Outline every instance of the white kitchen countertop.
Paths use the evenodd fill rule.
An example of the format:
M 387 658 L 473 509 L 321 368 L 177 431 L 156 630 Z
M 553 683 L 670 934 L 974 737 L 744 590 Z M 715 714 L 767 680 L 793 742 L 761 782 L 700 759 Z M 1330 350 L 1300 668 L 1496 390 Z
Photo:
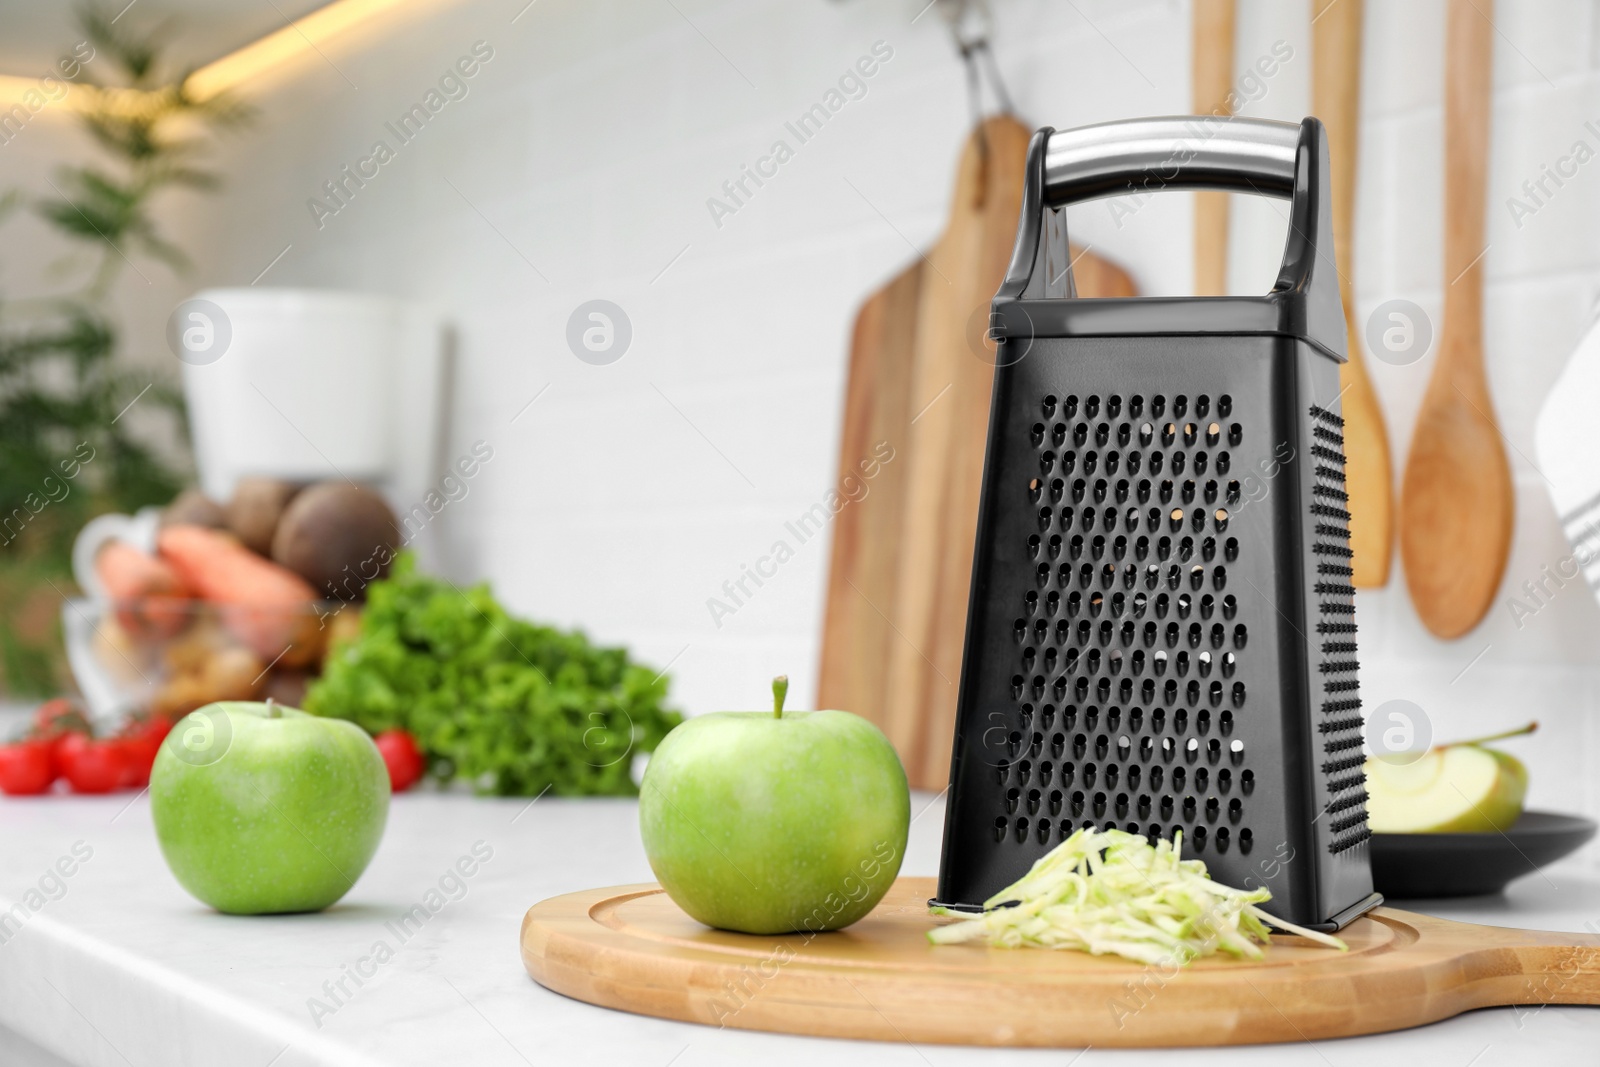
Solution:
M 519 959 L 518 930 L 525 909 L 545 897 L 586 888 L 652 880 L 636 831 L 636 804 L 629 800 L 493 800 L 426 793 L 397 796 L 381 851 L 345 901 L 318 915 L 242 918 L 219 915 L 186 896 L 159 856 L 144 796 L 0 798 L 0 909 L 43 883 L 48 901 L 13 935 L 0 930 L 0 1063 L 28 1067 L 66 1063 L 128 1067 L 472 1064 L 476 1067 L 539 1063 L 679 1067 L 869 1063 L 914 1067 L 1096 1064 L 1300 1064 L 1341 1067 L 1593 1062 L 1600 1039 L 1600 1008 L 1489 1009 L 1408 1032 L 1305 1044 L 1206 1050 L 996 1050 L 803 1038 L 677 1023 L 597 1008 L 547 991 L 528 978 Z M 1419 910 L 1489 924 L 1568 930 L 1600 927 L 1600 879 L 1592 869 L 1571 864 L 1515 882 L 1507 896 L 1433 905 Z M 404 944 L 387 924 L 417 903 L 480 840 L 494 851 L 460 893 Z M 943 803 L 918 795 L 905 875 L 936 874 Z M 335 1007 L 325 989 L 382 940 L 396 953 L 331 1013 L 314 1020 L 310 997 Z M 58 882 L 46 875 L 76 847 L 90 858 L 62 865 L 73 872 Z

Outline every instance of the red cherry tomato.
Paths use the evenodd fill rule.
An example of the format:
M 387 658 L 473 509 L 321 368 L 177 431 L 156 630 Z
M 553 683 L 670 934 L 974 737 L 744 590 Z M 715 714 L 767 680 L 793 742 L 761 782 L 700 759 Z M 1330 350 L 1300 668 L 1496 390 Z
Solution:
M 46 792 L 56 777 L 50 742 L 35 739 L 0 745 L 0 790 L 9 795 L 36 795 Z
M 89 794 L 107 793 L 115 789 L 124 781 L 130 756 L 123 740 L 114 738 L 94 739 L 84 734 L 74 733 L 64 738 L 56 749 L 60 773 L 68 782 L 74 792 Z
M 62 752 L 63 746 L 68 739 L 74 737 L 84 737 L 88 735 L 80 731 L 68 731 L 64 730 L 48 735 L 42 736 L 38 739 L 47 744 L 51 755 L 53 770 L 56 776 L 60 777 L 63 773 L 62 769 L 64 765 Z
M 143 720 L 136 720 L 128 725 L 117 739 L 122 743 L 126 757 L 121 787 L 141 789 L 148 785 L 151 770 L 161 745 L 171 728 L 171 722 L 163 717 L 154 717 Z
M 412 735 L 402 729 L 389 729 L 378 734 L 375 741 L 388 770 L 392 792 L 398 793 L 407 790 L 422 777 L 426 769 L 426 762 Z
M 49 745 L 54 775 L 61 775 L 60 744 L 71 734 L 89 734 L 89 724 L 78 706 L 66 698 L 54 698 L 39 706 L 35 711 L 29 737 Z

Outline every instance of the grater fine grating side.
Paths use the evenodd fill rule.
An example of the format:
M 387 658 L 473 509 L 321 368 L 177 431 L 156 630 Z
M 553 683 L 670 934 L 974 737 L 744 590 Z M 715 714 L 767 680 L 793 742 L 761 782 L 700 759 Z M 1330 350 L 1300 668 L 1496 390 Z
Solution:
M 1111 825 L 1162 839 L 1182 830 L 1185 850 L 1225 883 L 1273 890 L 1268 910 L 1308 927 L 1336 929 L 1377 904 L 1369 865 L 1339 379 L 1346 338 L 1331 241 L 1325 135 L 1320 123 L 1200 118 L 1141 120 L 1036 134 L 1030 147 L 1016 251 L 990 317 L 998 346 L 938 895 L 950 907 L 977 908 L 1078 827 Z M 1288 241 L 1278 282 L 1266 297 L 1076 299 L 1067 254 L 1066 203 L 1155 187 L 1235 189 L 1292 201 Z

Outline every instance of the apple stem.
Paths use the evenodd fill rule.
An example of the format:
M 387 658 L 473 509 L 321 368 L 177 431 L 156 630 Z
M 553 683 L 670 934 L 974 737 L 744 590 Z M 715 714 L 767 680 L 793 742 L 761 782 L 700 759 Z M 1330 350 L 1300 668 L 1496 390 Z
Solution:
M 774 697 L 774 710 L 773 714 L 775 719 L 781 719 L 789 683 L 786 675 L 781 675 L 774 678 L 772 685 L 772 689 Z
M 1451 747 L 1459 745 L 1481 745 L 1491 742 L 1534 733 L 1538 728 L 1539 724 L 1536 719 L 1520 727 L 1493 734 L 1461 741 L 1453 742 L 1449 745 L 1437 747 Z
M 281 718 L 281 709 L 275 702 L 273 698 L 269 697 L 265 702 L 268 716 L 270 718 Z

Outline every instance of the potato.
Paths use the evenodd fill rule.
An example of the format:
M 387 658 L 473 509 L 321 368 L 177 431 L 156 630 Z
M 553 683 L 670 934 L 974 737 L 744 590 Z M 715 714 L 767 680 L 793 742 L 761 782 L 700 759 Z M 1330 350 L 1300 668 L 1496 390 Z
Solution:
M 225 510 L 227 526 L 245 546 L 262 556 L 270 555 L 274 536 L 286 508 L 301 489 L 298 485 L 278 479 L 252 476 L 240 479 Z
M 182 491 L 176 498 L 163 509 L 159 522 L 159 528 L 165 528 L 172 525 L 195 525 L 216 529 L 226 529 L 228 525 L 223 507 L 208 497 L 198 488 L 192 487 Z
M 327 635 L 324 662 L 335 653 L 340 646 L 354 641 L 359 638 L 361 625 L 361 609 L 351 605 L 339 608 L 326 619 Z
M 169 717 L 178 717 L 206 704 L 221 700 L 253 700 L 260 692 L 266 666 L 247 649 L 233 646 L 218 649 L 201 662 L 198 670 L 177 672 L 167 679 L 153 699 L 153 710 Z
M 259 699 L 265 700 L 270 699 L 279 704 L 297 709 L 303 706 L 305 695 L 312 677 L 308 672 L 297 670 L 281 670 L 275 669 L 268 673 L 263 687 L 259 694 Z
M 212 701 L 211 690 L 197 674 L 177 674 L 166 680 L 158 690 L 151 701 L 151 712 L 171 720 L 176 720 Z
M 367 584 L 386 575 L 400 542 L 400 531 L 393 512 L 377 492 L 345 482 L 323 482 L 304 491 L 286 508 L 272 545 L 272 559 L 302 577 L 325 596 L 348 601 L 363 601 Z
M 195 625 L 166 643 L 161 650 L 161 660 L 166 671 L 173 674 L 202 672 L 206 662 L 218 652 L 238 645 L 223 629 L 213 614 L 206 612 L 197 617 Z
M 219 651 L 206 661 L 199 675 L 200 679 L 217 694 L 211 700 L 253 700 L 259 690 L 264 672 L 264 664 L 247 649 L 235 647 Z
M 286 668 L 301 668 L 320 662 L 323 656 L 325 636 L 315 605 L 263 606 L 248 604 L 219 604 L 216 609 L 225 630 L 266 663 Z

